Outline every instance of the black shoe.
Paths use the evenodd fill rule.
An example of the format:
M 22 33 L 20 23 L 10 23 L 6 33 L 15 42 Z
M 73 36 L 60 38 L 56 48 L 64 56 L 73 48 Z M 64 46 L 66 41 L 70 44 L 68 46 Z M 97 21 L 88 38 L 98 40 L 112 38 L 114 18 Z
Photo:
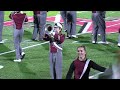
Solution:
M 67 32 L 67 30 L 64 31 Z
M 21 59 L 24 59 L 25 55 L 25 53 L 23 51 L 22 54 L 20 55 L 22 55 Z
M 38 41 L 36 39 L 32 39 L 34 41 Z

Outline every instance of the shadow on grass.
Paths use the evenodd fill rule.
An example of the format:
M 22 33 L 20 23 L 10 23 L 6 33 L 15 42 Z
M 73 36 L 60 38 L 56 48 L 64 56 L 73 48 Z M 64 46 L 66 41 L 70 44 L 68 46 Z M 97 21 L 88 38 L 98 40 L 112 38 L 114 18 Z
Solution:
M 91 49 L 95 49 L 99 51 L 106 52 L 107 55 L 108 51 L 110 53 L 115 53 L 118 49 L 118 47 L 115 47 L 110 45 L 98 44 L 84 44 L 85 46 L 90 48 Z
M 89 34 L 88 36 L 84 35 L 86 36 L 80 35 L 79 34 L 78 38 L 72 38 L 68 40 L 77 41 L 81 43 L 91 43 L 91 38 Z
M 23 37 L 31 40 L 32 38 L 32 33 L 26 30 L 24 30 L 24 36 Z
M 31 77 L 33 77 L 37 74 L 31 70 L 27 67 L 27 63 L 23 62 L 22 63 L 18 63 L 19 68 L 21 72 L 24 76 L 24 78 L 29 79 Z
M 45 50 L 49 51 L 49 43 L 45 43 L 47 44 L 42 44 L 42 48 L 43 46 Z M 45 42 L 46 42 L 46 41 L 45 40 Z
M 117 40 L 111 39 L 107 39 L 107 41 L 113 43 L 117 45 L 118 41 L 117 43 Z
M 6 58 L 5 60 L 9 60 L 12 61 L 13 60 L 15 56 L 15 52 L 10 52 L 12 53 L 8 53 L 6 54 L 0 55 L 1 58 L 2 56 Z M 1 54 L 5 52 L 11 51 L 11 49 L 10 49 L 3 44 L 0 44 L 0 54 Z

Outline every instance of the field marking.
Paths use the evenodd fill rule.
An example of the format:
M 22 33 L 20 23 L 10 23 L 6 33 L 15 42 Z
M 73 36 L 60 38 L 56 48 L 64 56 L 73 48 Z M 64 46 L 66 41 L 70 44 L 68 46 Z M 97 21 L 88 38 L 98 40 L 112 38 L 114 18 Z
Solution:
M 91 43 L 86 43 L 77 41 L 73 41 L 72 44 L 89 44 Z
M 77 11 L 77 13 L 82 13 L 87 12 L 89 11 Z
M 89 79 L 95 79 L 93 78 L 103 73 L 105 72 L 100 72 L 91 76 L 89 76 Z
M 86 33 L 87 31 L 90 27 L 92 23 L 93 22 L 88 22 L 86 26 L 82 32 L 82 33 Z
M 116 12 L 112 12 L 110 13 L 114 13 Z
M 42 42 L 44 43 L 37 44 L 30 46 L 29 46 L 22 48 L 23 50 L 26 49 L 30 48 L 41 45 L 48 43 L 50 42 L 48 41 L 46 42 Z M 10 53 L 15 52 L 15 50 L 10 51 L 1 53 L 0 54 L 0 55 L 4 55 Z
M 120 23 L 116 23 L 118 24 L 114 24 L 106 27 L 107 28 L 114 26 L 119 25 Z
M 4 42 L 8 40 L 9 39 L 3 39 Z

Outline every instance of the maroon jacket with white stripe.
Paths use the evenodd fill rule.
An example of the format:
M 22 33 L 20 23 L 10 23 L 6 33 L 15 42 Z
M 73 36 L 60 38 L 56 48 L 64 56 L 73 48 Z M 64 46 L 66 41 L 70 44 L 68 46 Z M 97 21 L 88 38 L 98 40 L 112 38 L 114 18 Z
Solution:
M 46 34 L 45 33 L 45 38 L 42 39 L 45 39 L 43 40 L 50 41 L 50 52 L 52 53 L 56 53 L 57 52 L 57 48 L 53 45 L 51 38 Z M 54 38 L 55 42 L 58 44 L 62 44 L 63 43 L 65 39 L 65 35 L 63 34 L 60 35 L 56 34 L 55 33 Z
M 15 28 L 19 30 L 22 28 L 24 22 L 27 22 L 28 20 L 26 13 L 13 13 L 9 15 L 10 16 L 8 17 L 14 21 Z

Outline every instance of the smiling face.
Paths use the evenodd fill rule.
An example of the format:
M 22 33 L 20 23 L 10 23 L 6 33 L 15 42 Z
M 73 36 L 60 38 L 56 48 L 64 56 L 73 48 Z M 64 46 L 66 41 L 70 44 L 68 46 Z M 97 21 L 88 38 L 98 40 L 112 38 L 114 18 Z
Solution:
M 85 61 L 86 59 L 86 52 L 85 47 L 78 47 L 77 52 L 78 50 L 78 56 L 80 61 Z

